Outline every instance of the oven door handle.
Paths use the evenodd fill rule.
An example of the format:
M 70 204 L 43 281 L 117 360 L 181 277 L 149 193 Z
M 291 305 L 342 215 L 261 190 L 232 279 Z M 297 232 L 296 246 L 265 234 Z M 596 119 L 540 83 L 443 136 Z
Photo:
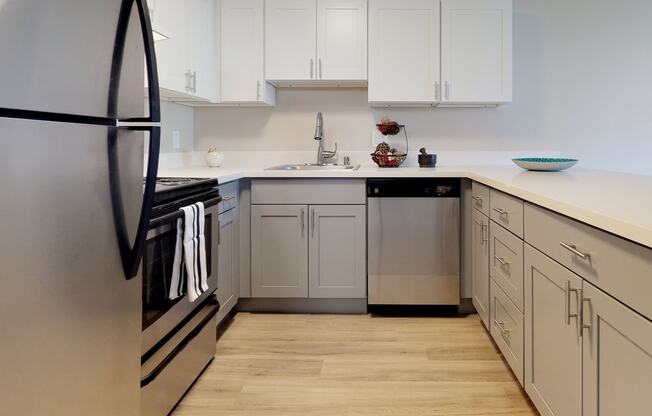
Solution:
M 178 211 L 150 220 L 149 225 L 150 230 L 154 229 L 183 217 L 183 211 L 179 210 Z M 205 209 L 211 207 L 217 204 L 223 200 L 221 196 L 216 197 L 205 201 L 203 201 Z
M 141 388 L 145 387 L 156 379 L 160 373 L 164 371 L 167 366 L 172 362 L 177 355 L 183 351 L 190 342 L 194 340 L 216 315 L 220 308 L 219 303 L 216 298 L 207 303 L 213 307 L 205 318 L 175 347 L 152 371 L 142 378 L 140 384 Z

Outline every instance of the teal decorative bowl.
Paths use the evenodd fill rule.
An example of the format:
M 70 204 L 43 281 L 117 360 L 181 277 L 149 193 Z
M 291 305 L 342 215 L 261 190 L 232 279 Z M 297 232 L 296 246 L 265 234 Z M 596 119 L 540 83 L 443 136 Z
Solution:
M 561 171 L 569 168 L 575 165 L 578 161 L 577 159 L 557 158 L 517 158 L 513 159 L 513 162 L 520 167 L 527 170 L 538 171 Z

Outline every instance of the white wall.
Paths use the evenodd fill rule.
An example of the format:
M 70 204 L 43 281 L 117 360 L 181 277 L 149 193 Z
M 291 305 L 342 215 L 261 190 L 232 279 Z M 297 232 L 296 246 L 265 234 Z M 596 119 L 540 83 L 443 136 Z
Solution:
M 193 108 L 169 102 L 161 102 L 161 153 L 171 153 L 192 151 L 194 146 L 194 117 Z M 172 136 L 174 131 L 178 131 L 180 138 L 180 145 L 178 149 L 174 149 Z
M 652 0 L 514 0 L 514 103 L 495 109 L 371 109 L 367 103 L 366 90 L 279 90 L 277 108 L 212 108 L 195 110 L 195 151 L 215 146 L 223 150 L 313 150 L 317 145 L 312 139 L 316 111 L 324 112 L 328 148 L 336 139 L 344 150 L 367 150 L 373 125 L 385 114 L 408 126 L 413 151 L 423 144 L 433 151 L 452 150 L 559 150 L 563 155 L 580 157 L 584 166 L 605 166 L 611 169 L 652 173 Z

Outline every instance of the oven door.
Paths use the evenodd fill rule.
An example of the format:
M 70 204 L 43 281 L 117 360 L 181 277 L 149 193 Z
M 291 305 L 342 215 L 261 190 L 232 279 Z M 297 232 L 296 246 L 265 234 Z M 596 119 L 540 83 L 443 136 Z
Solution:
M 218 204 L 205 208 L 205 237 L 207 254 L 208 290 L 194 302 L 190 302 L 187 295 L 181 297 L 174 300 L 169 300 L 168 296 L 170 284 L 176 238 L 176 220 L 162 225 L 149 231 L 143 258 L 143 315 L 142 326 L 143 330 L 141 348 L 143 354 L 150 350 L 162 339 L 171 332 L 198 306 L 217 289 L 217 258 L 219 225 L 218 224 Z

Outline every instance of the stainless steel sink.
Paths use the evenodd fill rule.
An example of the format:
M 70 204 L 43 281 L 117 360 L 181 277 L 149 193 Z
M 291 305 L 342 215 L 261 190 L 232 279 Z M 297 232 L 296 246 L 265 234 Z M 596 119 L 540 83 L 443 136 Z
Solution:
M 350 165 L 328 164 L 286 164 L 272 167 L 265 170 L 289 170 L 304 171 L 308 170 L 321 171 L 334 171 L 351 170 L 355 170 L 359 169 L 360 165 Z

